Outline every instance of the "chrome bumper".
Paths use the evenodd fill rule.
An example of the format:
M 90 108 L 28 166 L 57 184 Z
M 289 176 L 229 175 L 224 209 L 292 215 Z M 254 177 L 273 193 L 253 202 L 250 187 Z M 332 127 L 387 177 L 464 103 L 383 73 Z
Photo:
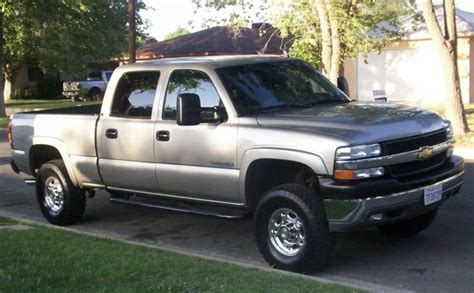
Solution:
M 437 207 L 443 202 L 458 192 L 463 183 L 464 171 L 434 184 L 442 184 L 443 196 L 442 200 L 427 206 L 424 205 L 424 189 L 430 185 L 398 193 L 377 197 L 363 199 L 345 200 L 325 199 L 324 203 L 331 231 L 346 231 L 372 225 L 379 225 L 391 222 L 394 222 L 413 217 L 423 214 Z

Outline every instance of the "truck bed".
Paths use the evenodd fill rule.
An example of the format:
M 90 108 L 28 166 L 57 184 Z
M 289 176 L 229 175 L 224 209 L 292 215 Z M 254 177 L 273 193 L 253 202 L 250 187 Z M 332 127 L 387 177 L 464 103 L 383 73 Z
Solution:
M 36 111 L 22 112 L 18 114 L 55 114 L 88 115 L 96 115 L 100 114 L 101 106 L 101 104 L 97 104 L 95 105 L 84 105 L 68 107 L 58 108 L 43 110 Z
M 29 153 L 33 145 L 50 145 L 55 147 L 61 152 L 68 155 L 72 166 L 71 170 L 83 170 L 78 174 L 70 174 L 77 178 L 78 182 L 100 183 L 101 181 L 96 167 L 97 157 L 95 140 L 96 128 L 96 124 L 99 116 L 101 104 L 97 105 L 91 105 L 62 108 L 18 113 L 13 115 L 13 150 L 12 155 L 21 171 L 28 174 L 32 174 L 28 163 L 29 159 Z

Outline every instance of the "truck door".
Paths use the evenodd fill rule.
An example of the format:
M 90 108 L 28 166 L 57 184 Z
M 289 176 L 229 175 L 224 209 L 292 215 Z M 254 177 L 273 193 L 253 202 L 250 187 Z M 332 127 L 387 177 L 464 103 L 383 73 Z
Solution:
M 238 185 L 239 173 L 237 165 L 237 124 L 235 120 L 218 123 L 211 120 L 214 106 L 225 109 L 219 94 L 210 77 L 205 72 L 197 70 L 175 70 L 170 75 L 165 94 L 161 120 L 157 121 L 156 130 L 155 156 L 157 163 L 157 179 L 162 193 L 205 200 L 232 203 L 238 203 Z M 203 119 L 201 124 L 193 126 L 178 126 L 176 120 L 176 114 L 177 96 L 182 93 L 193 93 L 200 96 L 202 111 L 201 115 Z
M 160 72 L 156 71 L 137 71 L 124 73 L 118 81 L 111 104 L 110 113 L 103 113 L 99 120 L 97 128 L 97 144 L 100 172 L 106 186 L 111 188 L 153 192 L 158 188 L 155 173 L 155 162 L 153 146 L 154 142 L 154 130 L 156 119 L 153 109 Z

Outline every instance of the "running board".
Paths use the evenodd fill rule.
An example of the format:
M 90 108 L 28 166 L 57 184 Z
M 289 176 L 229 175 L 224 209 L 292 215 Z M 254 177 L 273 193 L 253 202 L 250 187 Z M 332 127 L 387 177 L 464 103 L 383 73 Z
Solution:
M 221 218 L 226 219 L 238 219 L 243 218 L 249 214 L 247 211 L 238 211 L 231 213 L 223 213 L 219 211 L 215 211 L 196 208 L 191 207 L 187 208 L 183 208 L 175 206 L 170 205 L 142 202 L 135 200 L 128 199 L 124 198 L 115 197 L 111 197 L 109 202 L 115 203 L 132 205 L 165 210 L 185 213 L 205 216 L 209 216 Z
M 36 179 L 34 178 L 26 178 L 28 179 L 24 179 L 25 184 L 28 185 L 35 185 L 36 183 Z

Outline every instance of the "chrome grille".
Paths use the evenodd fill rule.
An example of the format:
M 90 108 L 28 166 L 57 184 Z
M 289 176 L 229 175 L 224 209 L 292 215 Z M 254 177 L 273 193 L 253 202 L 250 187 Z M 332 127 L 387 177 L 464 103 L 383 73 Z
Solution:
M 424 147 L 436 145 L 444 142 L 448 140 L 446 129 L 424 135 L 381 143 L 382 148 L 385 155 L 392 155 L 417 150 Z M 405 178 L 409 176 L 414 176 L 429 172 L 445 163 L 447 157 L 447 153 L 446 151 L 433 156 L 425 160 L 420 160 L 387 166 L 386 170 L 388 175 L 390 175 L 394 178 Z

